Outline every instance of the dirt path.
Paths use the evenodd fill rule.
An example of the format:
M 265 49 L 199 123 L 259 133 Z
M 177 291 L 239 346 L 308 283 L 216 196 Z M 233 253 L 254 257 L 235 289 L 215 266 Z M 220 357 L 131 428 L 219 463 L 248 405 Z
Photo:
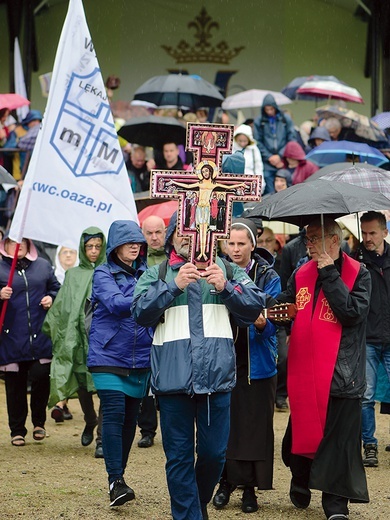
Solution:
M 69 404 L 75 419 L 58 425 L 49 416 L 47 422 L 48 439 L 41 443 L 33 441 L 31 434 L 32 428 L 28 418 L 27 426 L 30 431 L 26 438 L 26 446 L 22 448 L 11 447 L 8 428 L 5 401 L 4 383 L 0 380 L 0 464 L 2 477 L 0 481 L 0 519 L 27 518 L 37 520 L 71 519 L 110 520 L 125 518 L 152 520 L 167 520 L 171 517 L 164 470 L 164 457 L 159 433 L 153 448 L 139 449 L 135 444 L 130 455 L 130 462 L 126 472 L 126 480 L 135 489 L 136 501 L 110 511 L 107 490 L 107 484 L 104 461 L 93 457 L 94 445 L 86 448 L 81 446 L 80 436 L 84 426 L 78 401 L 74 400 Z M 280 445 L 288 415 L 284 413 L 275 413 L 276 446 L 275 457 L 274 491 L 258 492 L 260 510 L 249 517 L 253 519 L 276 520 L 281 519 L 324 520 L 319 492 L 314 492 L 311 507 L 304 511 L 295 509 L 288 499 L 289 473 L 282 463 L 280 457 Z M 363 520 L 387 520 L 390 515 L 390 453 L 384 451 L 384 446 L 390 442 L 389 425 L 390 417 L 378 415 L 378 434 L 380 446 L 380 466 L 367 471 L 371 503 L 367 505 L 352 504 L 350 519 Z M 217 511 L 209 505 L 210 520 L 236 520 L 248 517 L 240 509 L 240 492 L 236 491 L 232 496 L 230 503 L 225 510 Z

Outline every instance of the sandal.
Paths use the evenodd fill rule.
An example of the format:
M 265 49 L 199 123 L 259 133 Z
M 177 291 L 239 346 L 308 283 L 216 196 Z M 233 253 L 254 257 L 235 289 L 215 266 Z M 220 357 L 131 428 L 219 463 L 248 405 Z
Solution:
M 21 435 L 17 435 L 11 438 L 11 444 L 18 447 L 25 446 L 25 438 Z
M 46 436 L 46 432 L 45 429 L 39 427 L 35 427 L 33 431 L 33 436 L 34 440 L 38 441 L 42 441 L 44 440 Z

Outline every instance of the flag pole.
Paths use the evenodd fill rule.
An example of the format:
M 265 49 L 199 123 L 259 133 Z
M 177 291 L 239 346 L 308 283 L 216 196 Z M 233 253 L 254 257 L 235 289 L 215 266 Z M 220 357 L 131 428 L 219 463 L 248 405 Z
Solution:
M 8 279 L 7 284 L 8 287 L 12 287 L 12 284 L 16 268 L 16 264 L 18 259 L 18 254 L 23 236 L 26 218 L 31 196 L 31 188 L 27 195 L 26 203 L 23 214 L 21 226 L 19 235 L 17 239 L 16 244 L 14 256 L 12 261 Z M 4 321 L 9 299 L 3 301 L 0 317 L 0 334 L 1 334 Z

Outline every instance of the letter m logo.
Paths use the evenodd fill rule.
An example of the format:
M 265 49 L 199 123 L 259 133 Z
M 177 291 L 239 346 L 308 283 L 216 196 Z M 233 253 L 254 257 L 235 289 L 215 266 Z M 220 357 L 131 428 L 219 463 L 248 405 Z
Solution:
M 71 77 L 60 107 L 59 113 L 54 125 L 53 131 L 50 139 L 50 143 L 64 162 L 76 177 L 109 174 L 118 175 L 123 167 L 123 156 L 119 144 L 100 71 L 97 67 L 91 74 L 84 76 L 73 73 Z

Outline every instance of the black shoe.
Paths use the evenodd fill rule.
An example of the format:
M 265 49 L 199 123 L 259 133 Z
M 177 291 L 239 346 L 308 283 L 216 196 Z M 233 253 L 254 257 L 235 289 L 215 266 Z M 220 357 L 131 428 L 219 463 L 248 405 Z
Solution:
M 111 507 L 115 506 L 119 506 L 124 504 L 129 501 L 133 500 L 135 497 L 134 491 L 126 484 L 123 478 L 114 481 L 110 486 L 110 492 L 109 490 L 110 498 L 110 505 Z
M 332 516 L 328 517 L 328 520 L 347 520 L 350 518 L 346 515 L 342 514 L 336 514 L 334 515 L 330 515 Z
M 97 422 L 93 425 L 86 425 L 86 426 L 81 436 L 81 443 L 83 446 L 87 446 L 91 444 L 94 438 L 94 435 L 93 435 L 95 427 L 97 426 Z
M 138 447 L 143 448 L 148 448 L 153 446 L 154 442 L 153 436 L 149 435 L 144 435 L 138 443 Z
M 242 498 L 242 504 L 241 508 L 244 513 L 250 513 L 255 512 L 257 511 L 259 507 L 257 502 L 257 498 L 253 487 L 245 487 L 244 490 Z
M 388 444 L 387 446 L 386 444 L 385 451 L 386 451 L 390 452 L 390 444 Z
M 95 450 L 94 457 L 97 458 L 104 458 L 103 450 L 102 445 L 103 444 L 97 444 Z
M 66 420 L 71 420 L 73 419 L 73 415 L 72 414 L 69 410 L 67 406 L 68 405 L 64 405 L 63 410 L 63 419 Z
M 209 518 L 207 510 L 207 504 L 201 504 L 202 520 L 209 520 Z
M 233 490 L 231 485 L 225 480 L 221 479 L 219 487 L 213 498 L 213 505 L 214 505 L 216 509 L 220 509 L 227 505 L 228 504 L 230 499 L 230 495 Z
M 309 489 L 299 488 L 291 482 L 290 491 L 290 499 L 294 506 L 300 509 L 306 509 L 310 505 L 311 497 L 311 492 Z
M 288 411 L 289 409 L 287 402 L 285 398 L 277 398 L 275 404 L 277 411 L 284 412 Z
M 56 421 L 54 422 L 58 423 L 64 422 L 64 411 L 61 407 L 57 406 L 56 406 L 52 409 L 51 413 L 51 417 Z
M 378 448 L 376 444 L 366 444 L 364 447 L 363 465 L 366 467 L 377 467 L 378 465 Z

